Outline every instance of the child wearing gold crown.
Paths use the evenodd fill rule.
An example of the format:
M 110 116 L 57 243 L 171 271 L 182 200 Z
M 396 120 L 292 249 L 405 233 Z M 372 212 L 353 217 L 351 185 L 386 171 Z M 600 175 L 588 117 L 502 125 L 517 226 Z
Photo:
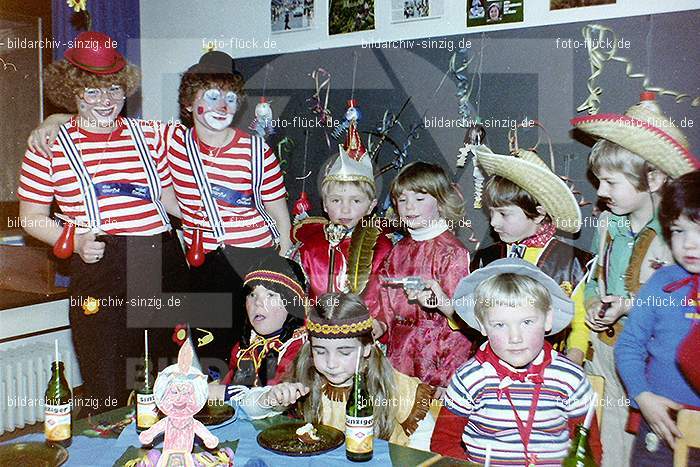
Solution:
M 585 278 L 592 255 L 559 239 L 556 234 L 557 230 L 572 233 L 579 232 L 581 224 L 581 213 L 577 202 L 571 190 L 534 152 L 518 149 L 510 156 L 495 154 L 486 145 L 471 148 L 476 155 L 476 163 L 492 176 L 485 185 L 483 193 L 483 202 L 489 213 L 490 223 L 501 241 L 476 251 L 471 267 L 473 271 L 501 258 L 517 257 L 536 265 L 556 281 L 574 302 L 576 311 L 571 326 L 550 339 L 560 352 L 566 344 L 567 357 L 582 366 L 588 345 L 590 332 L 585 323 L 585 311 L 584 302 Z
M 306 326 L 310 339 L 302 348 L 296 360 L 293 373 L 286 382 L 272 387 L 251 389 L 258 397 L 248 396 L 247 400 L 256 402 L 242 405 L 247 415 L 253 418 L 258 418 L 278 414 L 296 402 L 306 422 L 332 426 L 342 431 L 345 429 L 346 402 L 351 389 L 358 364 L 361 377 L 366 383 L 374 408 L 374 436 L 398 444 L 428 450 L 434 422 L 429 410 L 434 394 L 434 388 L 395 370 L 377 346 L 372 336 L 373 320 L 361 299 L 354 294 L 332 293 L 320 296 L 317 306 L 310 309 Z
M 575 127 L 601 139 L 594 145 L 589 158 L 589 165 L 599 181 L 598 196 L 606 200 L 608 209 L 599 217 L 592 248 L 598 253 L 597 267 L 585 291 L 588 325 L 594 332 L 591 339 L 594 354 L 586 369 L 592 373 L 601 375 L 606 379 L 605 394 L 613 402 L 606 405 L 601 424 L 601 436 L 604 449 L 603 466 L 615 467 L 628 464 L 633 437 L 624 431 L 628 408 L 626 395 L 615 368 L 613 348 L 628 314 L 631 301 L 657 268 L 673 262 L 671 251 L 663 240 L 661 227 L 658 218 L 659 194 L 667 178 L 674 178 L 700 167 L 700 163 L 689 150 L 686 138 L 661 111 L 651 92 L 644 92 L 640 103 L 631 107 L 625 114 L 604 114 L 573 118 L 572 123 Z
M 452 374 L 467 358 L 471 344 L 452 319 L 454 312 L 450 298 L 460 278 L 469 274 L 469 252 L 451 230 L 462 220 L 464 201 L 441 167 L 423 162 L 414 162 L 404 167 L 392 183 L 390 190 L 393 205 L 397 210 L 401 223 L 406 226 L 409 234 L 395 245 L 378 272 L 370 281 L 365 297 L 369 308 L 388 335 L 387 356 L 396 369 L 406 374 L 420 378 L 425 383 L 442 388 L 446 387 Z M 416 287 L 401 288 L 393 283 L 408 280 L 416 282 Z
M 297 242 L 291 256 L 301 263 L 309 280 L 309 297 L 314 299 L 327 292 L 351 291 L 360 295 L 370 274 L 374 274 L 393 245 L 377 224 L 369 216 L 377 204 L 373 165 L 357 130 L 357 102 L 351 99 L 348 103 L 347 118 L 349 122 L 345 144 L 339 146 L 339 154 L 328 167 L 321 186 L 323 205 L 329 219 L 314 217 L 305 219 L 293 228 L 292 239 Z M 364 264 L 363 271 L 357 271 L 358 264 Z

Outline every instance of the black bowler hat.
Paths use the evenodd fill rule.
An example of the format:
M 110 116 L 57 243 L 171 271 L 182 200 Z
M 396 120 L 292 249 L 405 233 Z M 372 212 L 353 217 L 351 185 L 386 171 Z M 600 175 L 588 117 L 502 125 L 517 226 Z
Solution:
M 217 51 L 210 51 L 202 55 L 198 63 L 190 67 L 186 73 L 209 74 L 228 74 L 242 77 L 242 74 L 236 70 L 235 60 L 225 52 Z

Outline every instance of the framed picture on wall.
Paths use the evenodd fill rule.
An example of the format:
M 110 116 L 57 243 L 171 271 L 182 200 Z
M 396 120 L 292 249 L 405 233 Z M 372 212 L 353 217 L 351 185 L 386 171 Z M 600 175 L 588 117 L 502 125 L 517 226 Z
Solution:
M 341 34 L 362 31 L 375 30 L 375 0 L 330 0 L 328 24 L 329 24 L 329 35 Z
M 392 14 L 391 18 L 393 23 L 413 21 L 441 17 L 444 11 L 444 0 L 392 0 Z
M 270 12 L 271 24 L 271 33 L 279 33 L 302 30 L 311 29 L 313 25 L 315 10 L 314 6 L 315 0 L 271 0 Z
M 507 23 L 522 22 L 524 18 L 524 0 L 519 1 L 499 0 L 467 0 L 467 27 L 469 27 Z
M 550 10 L 563 9 L 584 7 L 608 4 L 615 4 L 617 0 L 550 0 Z

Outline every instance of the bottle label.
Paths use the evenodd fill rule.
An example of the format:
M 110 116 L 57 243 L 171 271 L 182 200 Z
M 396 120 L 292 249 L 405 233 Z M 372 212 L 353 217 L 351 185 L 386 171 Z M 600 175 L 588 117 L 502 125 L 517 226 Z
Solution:
M 45 423 L 44 421 L 45 435 L 46 439 L 50 441 L 63 441 L 69 439 L 71 436 L 71 404 L 56 405 L 45 404 Z
M 373 448 L 373 416 L 365 417 L 354 417 L 346 416 L 346 427 L 345 431 L 346 439 L 346 447 L 347 451 L 360 454 L 372 452 Z
M 137 408 L 136 406 L 137 420 L 137 426 L 141 428 L 147 428 L 153 426 L 158 420 L 158 410 L 155 402 L 155 398 L 154 394 L 138 394 L 137 392 L 136 397 Z

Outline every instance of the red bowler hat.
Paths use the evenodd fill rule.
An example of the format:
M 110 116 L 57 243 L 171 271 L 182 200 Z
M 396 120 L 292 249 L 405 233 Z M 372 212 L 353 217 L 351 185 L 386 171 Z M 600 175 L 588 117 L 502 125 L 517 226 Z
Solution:
M 106 75 L 115 73 L 126 67 L 126 61 L 122 55 L 112 46 L 117 43 L 110 36 L 99 32 L 87 31 L 79 34 L 74 41 L 75 46 L 69 49 L 65 52 L 64 57 L 67 61 L 79 68 L 94 74 L 101 75 Z

